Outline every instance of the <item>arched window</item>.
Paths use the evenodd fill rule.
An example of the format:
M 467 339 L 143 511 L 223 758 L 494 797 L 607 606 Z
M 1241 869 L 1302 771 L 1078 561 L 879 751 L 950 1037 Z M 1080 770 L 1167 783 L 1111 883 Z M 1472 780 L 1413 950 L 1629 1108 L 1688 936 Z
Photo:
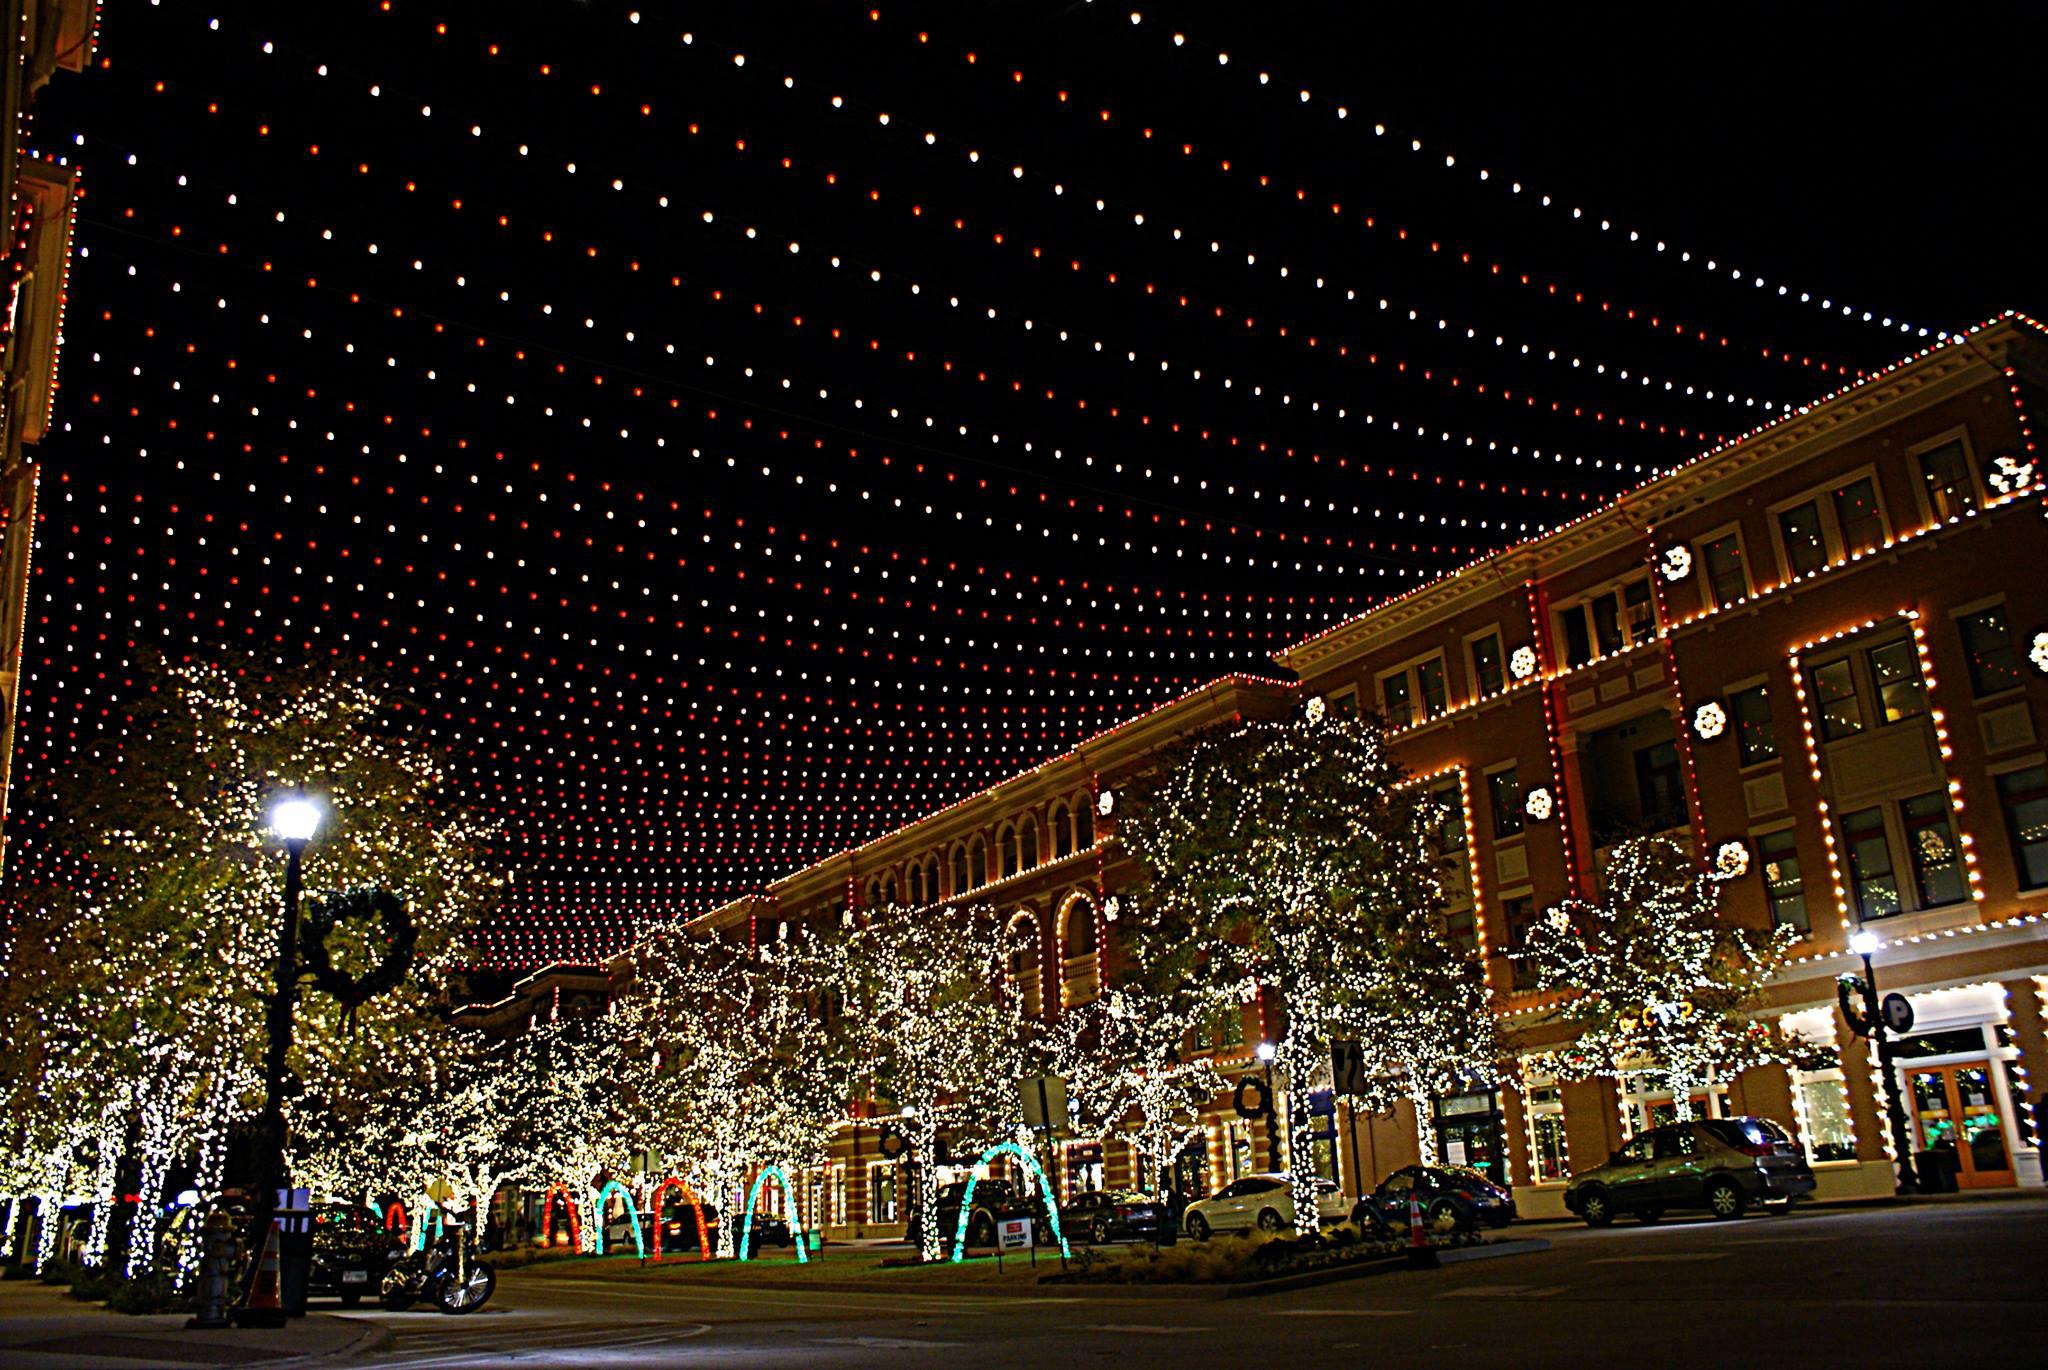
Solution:
M 1076 845 L 1078 849 L 1087 849 L 1094 844 L 1094 807 L 1085 799 L 1076 802 L 1075 813 Z
M 1073 855 L 1074 847 L 1070 811 L 1064 802 L 1056 802 L 1051 810 L 1050 817 L 1055 859 Z
M 1063 1007 L 1090 1002 L 1100 994 L 1100 962 L 1094 905 L 1088 896 L 1077 892 L 1062 905 L 1057 925 L 1061 960 L 1061 998 Z
M 925 861 L 924 874 L 927 903 L 937 903 L 941 897 L 939 885 L 940 879 L 940 865 L 937 856 L 930 856 Z
M 1029 870 L 1039 865 L 1039 845 L 1036 819 L 1028 815 L 1020 821 L 1018 832 L 1018 842 L 1020 865 L 1022 869 Z
M 1019 850 L 1017 833 L 1015 829 L 1006 823 L 999 831 L 998 838 L 999 868 L 1000 874 L 1004 879 L 1019 873 Z
M 1020 911 L 1012 920 L 1007 934 L 1010 942 L 1007 963 L 1010 984 L 1021 1015 L 1027 1018 L 1038 1018 L 1043 1012 L 1043 980 L 1040 964 L 1040 938 L 1038 924 L 1028 911 Z
M 883 887 L 884 902 L 892 906 L 898 904 L 898 888 L 895 875 L 891 874 L 886 880 Z
M 881 899 L 881 889 L 879 881 L 871 879 L 867 884 L 863 897 L 863 905 L 870 908 L 879 906 Z
M 964 845 L 955 848 L 953 855 L 953 873 L 952 896 L 957 897 L 972 886 L 967 851 Z
M 978 888 L 987 883 L 987 857 L 986 844 L 980 836 L 976 836 L 970 845 L 968 855 L 968 872 L 970 879 L 969 888 Z

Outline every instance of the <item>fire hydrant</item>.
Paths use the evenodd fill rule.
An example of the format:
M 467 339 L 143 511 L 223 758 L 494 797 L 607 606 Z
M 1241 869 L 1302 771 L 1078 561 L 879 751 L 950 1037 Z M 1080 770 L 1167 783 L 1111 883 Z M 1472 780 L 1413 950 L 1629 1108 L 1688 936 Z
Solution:
M 206 1217 L 201 1232 L 201 1254 L 195 1315 L 185 1325 L 190 1329 L 224 1328 L 231 1325 L 227 1315 L 230 1272 L 236 1264 L 237 1236 L 232 1215 L 223 1210 L 217 1209 Z

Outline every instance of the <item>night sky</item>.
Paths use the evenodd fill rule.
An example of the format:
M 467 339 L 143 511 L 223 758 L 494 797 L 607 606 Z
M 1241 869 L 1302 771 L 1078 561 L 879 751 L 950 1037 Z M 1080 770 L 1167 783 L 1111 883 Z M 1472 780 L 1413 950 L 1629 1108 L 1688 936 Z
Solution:
M 2046 309 L 2033 32 L 2008 15 L 1859 10 L 1824 19 L 1721 6 L 1692 27 L 1648 32 L 1630 7 L 1365 13 L 1358 6 L 1129 8 L 1098 4 L 689 6 L 357 4 L 111 6 L 94 73 L 59 79 L 38 107 L 37 146 L 85 168 L 57 419 L 46 443 L 18 784 L 71 761 L 120 718 L 138 651 L 335 656 L 385 677 L 503 835 L 517 890 L 475 939 L 481 970 L 602 956 L 654 921 L 706 909 L 976 790 L 1224 672 L 1276 673 L 1267 653 L 1545 527 L 2003 308 Z M 31 812 L 14 832 L 14 868 L 53 869 Z

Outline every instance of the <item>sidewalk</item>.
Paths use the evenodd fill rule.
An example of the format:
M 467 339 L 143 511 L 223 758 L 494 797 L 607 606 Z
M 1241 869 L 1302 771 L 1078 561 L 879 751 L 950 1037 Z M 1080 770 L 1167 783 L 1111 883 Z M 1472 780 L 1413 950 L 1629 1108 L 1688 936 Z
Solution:
M 1834 1211 L 1906 1206 L 1974 1204 L 2008 1202 L 2048 1202 L 2048 1187 L 2006 1187 L 1962 1191 L 1944 1194 L 1884 1195 L 1816 1201 L 1802 1200 L 1796 1206 L 1799 1211 Z M 1580 1218 L 1567 1214 L 1559 1217 L 1518 1219 L 1513 1225 L 1515 1229 L 1577 1226 L 1583 1224 Z
M 391 1335 L 383 1327 L 325 1313 L 313 1313 L 276 1330 L 186 1331 L 184 1314 L 126 1316 L 71 1299 L 64 1289 L 29 1281 L 0 1282 L 0 1363 L 25 1370 L 62 1367 L 66 1370 L 153 1370 L 158 1367 L 272 1366 L 353 1361 L 386 1347 Z

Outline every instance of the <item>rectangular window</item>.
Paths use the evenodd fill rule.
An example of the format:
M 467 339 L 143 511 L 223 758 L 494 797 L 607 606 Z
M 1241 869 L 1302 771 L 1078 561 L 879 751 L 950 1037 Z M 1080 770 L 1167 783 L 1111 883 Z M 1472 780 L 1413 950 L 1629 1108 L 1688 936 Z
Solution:
M 1619 600 L 1611 594 L 1601 596 L 1592 601 L 1590 607 L 1595 640 L 1600 654 L 1607 655 L 1620 651 L 1624 644 L 1622 632 L 1621 607 Z
M 1866 921 L 1890 916 L 1900 911 L 1901 903 L 1881 808 L 1873 807 L 1844 815 L 1841 820 L 1843 838 L 1848 857 L 1854 898 L 1859 918 Z
M 1565 638 L 1565 659 L 1567 667 L 1574 668 L 1584 665 L 1591 660 L 1593 655 L 1586 615 L 1582 608 L 1576 607 L 1565 613 L 1563 623 Z
M 1757 857 L 1761 867 L 1764 888 L 1774 924 L 1801 932 L 1810 930 L 1795 832 L 1786 829 L 1759 836 L 1756 840 Z
M 1873 479 L 1865 475 L 1834 491 L 1832 498 L 1837 527 L 1844 555 L 1867 551 L 1881 544 L 1885 536 L 1885 528 Z
M 1437 717 L 1446 711 L 1447 703 L 1445 664 L 1440 656 L 1417 664 L 1415 668 L 1417 691 L 1422 704 L 1422 715 L 1425 719 Z
M 1840 1069 L 1809 1073 L 1799 1071 L 1796 1085 L 1800 1099 L 1804 1138 L 1810 1162 L 1856 1160 L 1855 1141 L 1846 1087 Z
M 2048 884 L 2048 769 L 2037 766 L 1997 776 L 1997 784 L 2009 840 L 2022 887 L 2037 888 Z
M 1827 565 L 1828 555 L 1819 507 L 1815 501 L 1779 512 L 1778 517 L 1789 575 L 1794 577 L 1808 575 Z
M 1386 677 L 1381 681 L 1381 693 L 1389 726 L 1399 728 L 1408 726 L 1414 721 L 1412 698 L 1408 672 L 1402 671 Z
M 1930 512 L 1935 518 L 1944 520 L 1975 509 L 1977 505 L 1976 494 L 1967 458 L 1961 442 L 1956 441 L 1919 453 L 1917 459 Z
M 1926 692 L 1919 673 L 1915 643 L 1908 638 L 1870 649 L 1869 658 L 1872 678 L 1878 697 L 1883 721 L 1888 724 L 1923 715 L 1927 712 Z
M 1560 1092 L 1555 1086 L 1529 1089 L 1527 1100 L 1532 1182 L 1537 1183 L 1562 1183 L 1570 1177 Z
M 1596 655 L 1605 656 L 1654 640 L 1657 632 L 1651 583 L 1647 576 L 1605 591 L 1560 611 L 1567 666 L 1583 665 Z
M 1646 577 L 1623 586 L 1621 595 L 1625 620 L 1632 645 L 1641 645 L 1654 639 L 1656 632 L 1655 614 L 1651 581 Z
M 1505 683 L 1504 662 L 1500 637 L 1496 632 L 1471 641 L 1470 647 L 1476 692 L 1483 697 L 1500 692 Z
M 2004 605 L 1998 605 L 1958 618 L 1957 624 L 1971 674 L 1974 695 L 1980 697 L 2019 686 L 2023 681 L 2016 650 L 2007 625 Z
M 1847 657 L 1815 668 L 1811 676 L 1811 688 L 1825 741 L 1834 741 L 1859 733 L 1863 727 L 1860 705 L 1856 693 L 1852 663 Z
M 1740 766 L 1748 766 L 1776 758 L 1778 754 L 1773 718 L 1770 711 L 1766 686 L 1760 684 L 1733 693 L 1730 697 L 1730 715 L 1735 732 Z
M 869 1168 L 870 1222 L 878 1224 L 892 1223 L 898 1220 L 896 1181 L 896 1167 L 892 1165 L 877 1165 Z
M 1733 603 L 1747 596 L 1749 590 L 1743 559 L 1740 533 L 1732 531 L 1701 546 L 1701 561 L 1712 605 L 1719 607 Z
M 1358 697 L 1355 691 L 1347 691 L 1329 697 L 1327 704 L 1330 715 L 1336 718 L 1350 718 L 1358 715 Z
M 1492 812 L 1493 833 L 1496 839 L 1508 838 L 1520 834 L 1523 829 L 1522 797 L 1517 769 L 1513 767 L 1487 775 L 1488 796 Z
M 1948 794 L 1939 791 L 1901 801 L 1901 818 L 1914 875 L 1920 908 L 1932 907 L 1959 902 L 1966 897 L 1965 877 Z

